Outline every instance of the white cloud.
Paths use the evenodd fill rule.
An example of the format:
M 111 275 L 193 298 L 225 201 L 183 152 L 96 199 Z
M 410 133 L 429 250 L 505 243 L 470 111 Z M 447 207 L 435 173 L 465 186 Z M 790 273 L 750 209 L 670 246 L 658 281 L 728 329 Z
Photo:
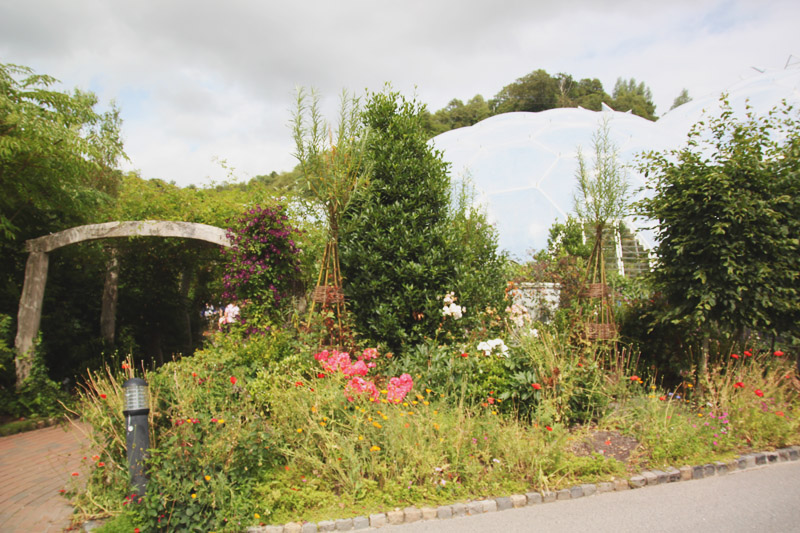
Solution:
M 396 2 L 356 0 L 287 2 L 217 1 L 124 2 L 111 0 L 31 0 L 0 5 L 0 61 L 27 65 L 62 80 L 65 88 L 78 87 L 94 90 L 103 101 L 116 100 L 122 111 L 127 152 L 144 177 L 158 177 L 183 184 L 198 183 L 221 172 L 211 158 L 224 158 L 244 177 L 292 167 L 289 121 L 295 85 L 316 86 L 325 96 L 326 109 L 333 118 L 339 91 L 379 90 L 386 81 L 407 95 L 415 94 L 435 111 L 453 98 L 468 99 L 479 93 L 488 99 L 513 80 L 537 68 L 600 79 L 609 93 L 618 77 L 642 80 L 652 89 L 659 115 L 665 113 L 682 88 L 699 97 L 730 83 L 753 66 L 781 66 L 791 52 L 800 55 L 800 41 L 796 28 L 800 7 L 795 1 L 689 0 L 655 3 L 637 0 L 501 1 L 467 4 L 457 0 Z

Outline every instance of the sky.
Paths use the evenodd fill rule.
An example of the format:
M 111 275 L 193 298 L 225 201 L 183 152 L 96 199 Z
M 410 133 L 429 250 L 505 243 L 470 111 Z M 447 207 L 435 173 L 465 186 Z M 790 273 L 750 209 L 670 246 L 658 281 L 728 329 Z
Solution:
M 121 111 L 123 140 L 129 160 L 122 168 L 139 172 L 142 177 L 205 186 L 228 179 L 247 180 L 259 174 L 289 170 L 296 164 L 290 126 L 297 87 L 316 88 L 323 97 L 323 112 L 334 123 L 340 94 L 344 89 L 358 96 L 382 89 L 386 84 L 436 111 L 456 97 L 465 102 L 479 93 L 488 99 L 516 79 L 538 69 L 585 78 L 598 78 L 610 94 L 617 78 L 642 80 L 652 91 L 657 115 L 665 114 L 684 87 L 694 98 L 716 92 L 761 68 L 781 68 L 789 61 L 800 62 L 800 3 L 795 0 L 666 0 L 658 3 L 635 0 L 501 0 L 466 2 L 462 0 L 340 0 L 334 1 L 154 0 L 1 0 L 0 5 L 0 62 L 24 65 L 59 79 L 61 90 L 84 89 L 97 93 L 101 109 L 113 100 Z

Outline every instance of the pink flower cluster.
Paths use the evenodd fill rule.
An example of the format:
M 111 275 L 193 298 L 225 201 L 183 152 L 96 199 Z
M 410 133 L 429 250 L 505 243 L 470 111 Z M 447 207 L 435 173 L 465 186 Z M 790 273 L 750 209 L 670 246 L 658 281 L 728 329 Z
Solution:
M 325 350 L 314 355 L 315 360 L 319 362 L 328 374 L 339 372 L 352 378 L 345 386 L 345 395 L 349 401 L 354 401 L 356 396 L 366 396 L 374 400 L 379 399 L 380 393 L 373 381 L 365 379 L 361 376 L 366 376 L 370 369 L 377 365 L 370 361 L 379 357 L 378 351 L 374 348 L 367 348 L 357 357 L 357 361 L 354 363 L 347 352 L 331 351 Z M 413 381 L 410 375 L 404 374 L 399 377 L 390 378 L 386 393 L 388 401 L 394 403 L 401 403 L 413 386 Z
M 354 396 L 361 396 L 366 395 L 370 397 L 374 400 L 378 399 L 380 394 L 373 382 L 364 379 L 360 377 L 354 377 L 345 385 L 345 395 L 350 402 L 354 401 Z
M 387 389 L 387 398 L 390 402 L 399 403 L 404 399 L 413 386 L 413 381 L 410 375 L 406 373 L 401 375 L 400 377 L 394 377 L 390 379 Z
M 341 372 L 347 376 L 365 376 L 369 372 L 369 368 L 375 367 L 375 363 L 367 362 L 372 359 L 377 358 L 378 354 L 376 349 L 372 348 L 370 349 L 365 349 L 363 353 L 357 357 L 357 361 L 353 363 L 348 353 L 335 350 L 332 352 L 325 350 L 314 355 L 314 358 L 321 363 L 326 372 L 330 373 Z

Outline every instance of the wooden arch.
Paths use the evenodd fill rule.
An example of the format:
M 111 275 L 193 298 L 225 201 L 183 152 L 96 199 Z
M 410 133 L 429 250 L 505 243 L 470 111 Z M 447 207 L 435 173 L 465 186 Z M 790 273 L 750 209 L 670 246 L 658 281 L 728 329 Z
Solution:
M 17 332 L 15 340 L 17 385 L 30 374 L 31 358 L 29 354 L 40 325 L 43 300 L 48 268 L 48 253 L 58 248 L 83 241 L 110 238 L 142 236 L 187 238 L 206 241 L 226 247 L 232 246 L 224 229 L 204 224 L 174 221 L 120 221 L 80 226 L 26 241 L 25 246 L 29 254 L 26 265 L 25 275 L 18 313 Z

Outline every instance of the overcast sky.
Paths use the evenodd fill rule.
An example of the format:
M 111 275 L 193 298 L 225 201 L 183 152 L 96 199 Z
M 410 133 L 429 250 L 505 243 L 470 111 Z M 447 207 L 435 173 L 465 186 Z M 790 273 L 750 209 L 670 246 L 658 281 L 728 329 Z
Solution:
M 504 86 L 535 69 L 569 73 L 575 78 L 598 78 L 610 94 L 617 78 L 634 78 L 650 86 L 660 116 L 684 87 L 695 97 L 718 91 L 754 71 L 750 67 L 783 67 L 793 53 L 792 62 L 800 61 L 800 2 L 794 0 L 504 0 L 480 1 L 448 0 L 224 1 L 0 0 L 0 62 L 25 65 L 60 79 L 62 90 L 77 87 L 94 91 L 105 105 L 113 99 L 122 110 L 124 146 L 131 161 L 125 168 L 140 170 L 142 177 L 202 186 L 226 177 L 219 160 L 225 160 L 239 180 L 295 166 L 289 123 L 296 86 L 315 87 L 325 96 L 326 115 L 333 121 L 339 94 L 344 88 L 360 95 L 390 82 L 396 90 L 417 98 L 435 112 L 455 97 L 465 101 L 478 94 L 490 99 Z

